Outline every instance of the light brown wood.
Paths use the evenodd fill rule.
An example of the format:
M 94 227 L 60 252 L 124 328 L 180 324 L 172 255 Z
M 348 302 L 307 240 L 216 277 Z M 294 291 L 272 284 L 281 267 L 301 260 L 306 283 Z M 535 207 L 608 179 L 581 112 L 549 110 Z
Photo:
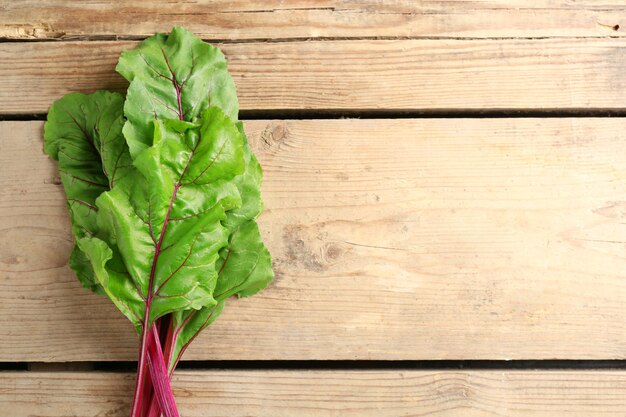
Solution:
M 558 415 L 573 417 L 618 416 L 626 414 L 626 371 L 412 371 L 408 370 L 350 371 L 339 370 L 329 371 L 227 371 L 181 371 L 173 378 L 174 391 L 181 415 L 192 417 L 228 416 L 289 417 L 323 417 L 327 416 L 368 417 L 424 416 L 433 417 L 489 417 L 496 416 L 519 417 L 551 417 Z M 53 373 L 9 372 L 0 374 L 0 417 L 38 416 L 45 417 L 94 417 L 98 416 L 119 417 L 128 416 L 134 375 L 115 373 Z
M 559 39 L 555 40 L 459 40 L 344 41 L 223 44 L 238 91 L 242 110 L 298 109 L 303 110 L 377 110 L 532 109 L 625 109 L 623 87 L 626 83 L 626 39 Z M 135 42 L 40 42 L 36 43 L 2 43 L 0 49 L 0 114 L 45 112 L 53 101 L 72 91 L 90 92 L 97 89 L 125 90 L 125 81 L 113 71 L 120 51 L 134 47 Z
M 69 0 L 1 0 L 0 5 L 0 37 L 12 39 L 42 39 L 144 37 L 160 31 L 169 31 L 173 25 L 182 25 L 207 39 L 266 39 L 344 37 L 475 37 L 624 36 L 625 30 L 619 26 L 626 23 L 626 12 L 622 1 L 588 1 L 544 0 L 531 2 L 522 0 L 494 1 L 459 1 L 439 0 L 423 2 L 407 0 L 382 1 L 378 0 L 304 0 L 290 1 L 268 0 L 212 1 L 208 0 L 190 1 L 155 0 L 138 2 L 122 2 L 110 0 L 73 1 Z
M 276 281 L 257 297 L 231 301 L 222 317 L 194 343 L 186 359 L 597 359 L 624 358 L 626 350 L 626 256 L 626 142 L 623 118 L 570 118 L 562 119 L 454 119 L 251 121 L 245 124 L 265 171 L 264 196 L 267 209 L 259 224 L 275 260 Z M 83 290 L 65 264 L 72 244 L 63 196 L 55 165 L 41 152 L 42 122 L 1 122 L 0 131 L 0 361 L 134 360 L 137 342 L 128 323 L 107 300 Z

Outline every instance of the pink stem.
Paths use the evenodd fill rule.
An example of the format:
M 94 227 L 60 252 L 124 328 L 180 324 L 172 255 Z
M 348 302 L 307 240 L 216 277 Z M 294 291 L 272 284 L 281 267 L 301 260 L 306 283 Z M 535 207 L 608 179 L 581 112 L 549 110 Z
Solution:
M 159 417 L 161 416 L 161 412 L 158 403 L 157 399 L 154 397 L 152 397 L 150 403 L 149 409 L 148 410 L 147 417 Z
M 148 366 L 151 377 L 155 395 L 161 410 L 165 417 L 179 417 L 179 415 L 171 388 L 170 380 L 164 360 L 163 352 L 162 351 L 157 330 L 154 326 L 151 331 L 153 339 L 148 348 L 148 353 L 149 361 Z
M 168 367 L 171 360 L 172 351 L 174 340 L 174 322 L 170 318 L 167 328 L 167 332 L 164 340 L 162 349 L 164 357 L 164 362 Z M 150 401 L 147 417 L 159 417 L 161 414 L 156 397 L 152 397 Z M 169 373 L 171 378 L 172 372 Z
M 151 331 L 144 326 L 142 331 L 142 335 L 139 355 L 137 372 L 133 402 L 131 413 L 131 417 L 141 417 L 142 413 L 143 400 L 145 396 L 145 390 L 148 383 L 146 380 L 146 374 L 147 360 L 146 360 L 148 344 L 148 334 Z

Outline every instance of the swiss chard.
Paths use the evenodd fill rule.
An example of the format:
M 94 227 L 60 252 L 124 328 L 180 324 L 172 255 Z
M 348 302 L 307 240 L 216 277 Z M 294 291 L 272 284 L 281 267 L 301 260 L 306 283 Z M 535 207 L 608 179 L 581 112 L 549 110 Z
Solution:
M 133 324 L 140 336 L 140 351 L 132 416 L 178 415 L 168 380 L 184 351 L 198 333 L 216 319 L 230 295 L 249 296 L 264 288 L 273 277 L 270 255 L 263 243 L 255 220 L 263 209 L 260 197 L 261 168 L 250 148 L 241 123 L 237 121 L 238 106 L 234 84 L 227 71 L 225 58 L 218 49 L 201 41 L 183 29 L 175 27 L 170 35 L 158 34 L 142 42 L 136 49 L 122 53 L 117 69 L 130 83 L 126 97 L 119 94 L 100 91 L 90 95 L 70 94 L 55 102 L 50 109 L 44 132 L 44 150 L 57 161 L 66 195 L 76 244 L 69 263 L 84 286 L 107 296 Z

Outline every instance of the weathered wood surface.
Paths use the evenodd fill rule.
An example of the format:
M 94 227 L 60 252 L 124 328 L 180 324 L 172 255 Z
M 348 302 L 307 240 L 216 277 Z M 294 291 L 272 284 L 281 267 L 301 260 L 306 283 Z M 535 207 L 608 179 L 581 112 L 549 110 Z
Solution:
M 0 5 L 0 37 L 11 39 L 93 39 L 127 37 L 145 37 L 157 32 L 168 32 L 173 25 L 182 25 L 206 39 L 273 39 L 348 37 L 501 37 L 585 36 L 589 37 L 624 36 L 625 30 L 619 26 L 625 23 L 626 15 L 623 1 L 575 1 L 560 0 L 460 1 L 439 0 L 423 2 L 407 0 L 382 1 L 378 0 L 311 0 L 283 1 L 277 0 L 203 1 L 182 1 L 156 0 L 136 2 L 122 2 L 111 0 L 72 1 L 68 0 L 1 0 Z
M 402 416 L 455 417 L 459 416 L 478 417 L 506 416 L 511 417 L 552 417 L 560 414 L 569 417 L 619 416 L 626 414 L 626 371 L 377 371 L 288 371 L 179 371 L 173 380 L 174 392 L 182 415 L 193 417 L 229 416 L 234 417 L 254 416 L 263 417 L 337 417 L 391 417 Z M 134 375 L 127 374 L 92 372 L 87 373 L 73 372 L 41 373 L 9 372 L 0 374 L 0 415 L 8 417 L 36 416 L 47 417 L 94 417 L 98 416 L 119 417 L 128 415 Z
M 245 124 L 265 171 L 264 196 L 267 208 L 259 223 L 275 260 L 276 279 L 269 289 L 251 299 L 233 300 L 217 323 L 195 342 L 187 359 L 599 359 L 624 358 L 626 350 L 626 256 L 626 142 L 623 118 L 554 118 L 550 119 L 453 119 L 250 121 Z M 62 192 L 55 165 L 42 153 L 42 122 L 1 122 L 0 131 L 0 361 L 133 360 L 137 352 L 131 327 L 108 300 L 82 290 L 65 263 L 72 244 Z
M 553 39 L 549 40 L 465 40 L 334 41 L 228 44 L 217 45 L 223 48 L 229 60 L 229 68 L 236 82 L 242 109 L 247 110 L 379 110 L 383 111 L 481 109 L 626 109 L 623 92 L 626 88 L 626 39 Z M 0 114 L 46 112 L 51 103 L 66 93 L 76 91 L 89 92 L 99 89 L 125 90 L 127 84 L 114 70 L 120 51 L 134 47 L 136 42 L 41 42 L 37 43 L 1 43 L 0 51 Z

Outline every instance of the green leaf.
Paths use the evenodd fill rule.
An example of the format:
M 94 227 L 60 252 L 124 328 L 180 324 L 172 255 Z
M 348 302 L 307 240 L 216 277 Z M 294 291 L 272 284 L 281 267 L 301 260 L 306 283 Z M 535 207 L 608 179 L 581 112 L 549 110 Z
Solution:
M 264 245 L 256 221 L 247 221 L 230 235 L 228 247 L 223 249 L 220 260 L 218 263 L 219 275 L 214 295 L 215 299 L 219 301 L 236 294 L 241 297 L 249 296 L 255 294 L 266 286 L 273 277 L 273 272 L 271 268 L 271 258 L 268 250 Z
M 144 299 L 149 311 L 148 323 L 152 324 L 159 317 L 178 310 L 197 309 L 215 304 L 213 293 L 217 278 L 216 266 L 220 250 L 228 244 L 228 229 L 221 224 L 226 218 L 226 211 L 241 206 L 241 197 L 233 179 L 244 171 L 243 138 L 236 126 L 218 107 L 207 109 L 198 124 L 175 120 L 155 121 L 153 145 L 139 153 L 134 161 L 135 170 L 129 174 L 127 182 L 104 193 L 96 200 L 99 237 L 109 248 L 118 248 L 132 285 L 121 286 L 115 281 L 98 280 L 109 296 L 124 302 L 135 299 L 137 294 Z M 89 259 L 95 268 L 101 264 L 101 255 Z M 105 262 L 103 269 L 109 273 L 109 266 Z M 135 294 L 129 295 L 126 291 L 130 288 Z M 116 284 L 109 289 L 108 282 Z M 138 314 L 143 321 L 143 312 Z
M 80 249 L 90 261 L 93 270 L 97 280 L 103 290 L 109 297 L 123 314 L 132 322 L 138 332 L 141 331 L 142 321 L 142 316 L 145 306 L 145 301 L 134 285 L 132 280 L 130 280 L 124 264 L 118 252 L 113 250 L 103 241 L 94 237 L 85 237 L 78 240 L 77 244 Z
M 247 296 L 254 294 L 267 286 L 274 276 L 271 266 L 271 256 L 263 244 L 255 220 L 261 212 L 263 207 L 260 195 L 260 188 L 262 180 L 262 171 L 260 165 L 251 150 L 241 122 L 237 122 L 237 127 L 243 138 L 243 155 L 245 163 L 245 171 L 233 179 L 242 199 L 242 205 L 227 212 L 227 218 L 222 222 L 229 231 L 228 246 L 220 250 L 220 257 L 217 261 L 218 276 L 213 296 L 218 302 L 217 306 L 212 305 L 204 308 L 199 311 L 193 310 L 181 311 L 173 316 L 173 325 L 176 336 L 169 366 L 172 370 L 188 345 L 196 336 L 201 331 L 213 322 L 222 311 L 227 298 L 232 295 Z
M 105 293 L 103 289 L 100 285 L 95 275 L 89 259 L 79 247 L 76 243 L 69 258 L 69 265 L 83 286 L 98 294 L 104 295 Z
M 218 276 L 214 293 L 214 297 L 218 304 L 206 307 L 198 311 L 194 310 L 179 312 L 173 316 L 173 325 L 175 336 L 173 351 L 169 366 L 171 371 L 195 336 L 213 322 L 220 314 L 228 297 L 235 295 L 242 297 L 253 295 L 267 286 L 274 276 L 271 265 L 271 256 L 262 241 L 257 224 L 251 220 L 238 227 L 229 238 L 228 246 L 222 250 L 218 265 Z
M 178 311 L 172 314 L 173 342 L 168 368 L 171 375 L 176 365 L 184 352 L 189 345 L 197 336 L 200 332 L 214 322 L 221 313 L 225 304 L 223 301 L 210 306 L 197 310 L 188 310 Z
M 237 126 L 244 140 L 243 153 L 245 164 L 245 171 L 234 179 L 236 185 L 241 195 L 244 196 L 241 206 L 228 212 L 228 217 L 224 223 L 231 231 L 235 230 L 238 226 L 247 221 L 256 219 L 263 210 L 263 204 L 261 198 L 262 169 L 255 156 L 252 152 L 247 137 L 244 132 L 242 123 L 238 121 Z
M 61 178 L 67 199 L 73 233 L 77 238 L 94 235 L 97 231 L 95 200 L 119 181 L 123 181 L 131 167 L 130 155 L 122 134 L 123 120 L 123 96 L 117 93 L 99 91 L 89 95 L 76 93 L 67 95 L 53 104 L 48 112 L 48 119 L 44 126 L 44 149 L 53 159 L 57 160 Z M 70 258 L 70 265 L 84 286 L 98 292 L 102 292 L 91 266 L 76 245 Z
M 169 35 L 158 34 L 143 41 L 137 48 L 122 53 L 116 70 L 130 82 L 124 110 L 128 120 L 124 128 L 124 133 L 133 157 L 152 144 L 153 134 L 152 120 L 175 119 L 191 121 L 198 117 L 210 106 L 220 107 L 230 119 L 237 120 L 238 105 L 234 83 L 227 70 L 226 59 L 219 49 L 202 41 L 189 32 L 176 26 Z

